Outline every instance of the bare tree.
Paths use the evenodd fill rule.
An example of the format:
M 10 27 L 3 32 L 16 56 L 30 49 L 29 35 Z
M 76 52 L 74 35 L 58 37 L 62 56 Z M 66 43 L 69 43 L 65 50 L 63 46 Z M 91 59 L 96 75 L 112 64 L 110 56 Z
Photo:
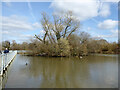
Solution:
M 10 47 L 10 41 L 5 41 L 3 42 L 2 43 L 3 47 L 8 49 L 9 51 Z
M 62 16 L 53 15 L 53 20 L 51 20 L 51 22 L 49 17 L 46 13 L 42 13 L 42 18 L 41 22 L 43 29 L 45 33 L 44 32 L 44 36 L 45 37 L 41 38 L 37 35 L 35 35 L 36 38 L 45 44 L 46 43 L 46 39 L 47 39 L 51 42 L 49 43 L 54 43 L 58 42 L 59 39 L 62 38 L 68 39 L 71 35 L 72 33 L 79 29 L 80 25 L 80 21 L 73 16 L 72 12 L 69 12 L 64 15 Z

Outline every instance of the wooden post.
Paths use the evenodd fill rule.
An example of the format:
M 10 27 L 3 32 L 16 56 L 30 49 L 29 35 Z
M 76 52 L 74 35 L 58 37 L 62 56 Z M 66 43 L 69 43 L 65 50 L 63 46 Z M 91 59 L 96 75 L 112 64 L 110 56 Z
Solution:
M 3 66 L 4 64 L 3 59 L 3 55 L 1 55 L 1 67 L 0 76 L 4 75 L 3 74 Z

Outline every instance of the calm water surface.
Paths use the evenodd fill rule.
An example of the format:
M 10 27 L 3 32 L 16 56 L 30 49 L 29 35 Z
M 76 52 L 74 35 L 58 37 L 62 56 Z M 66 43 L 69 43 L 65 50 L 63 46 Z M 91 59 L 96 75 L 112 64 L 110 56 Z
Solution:
M 36 57 L 28 56 L 23 56 L 18 54 L 8 69 L 7 73 L 6 71 L 6 76 L 3 81 L 3 86 L 6 88 L 114 88 L 118 87 L 118 60 L 117 55 L 92 55 L 81 58 L 83 59 L 73 58 L 54 58 L 42 57 L 34 56 Z M 26 64 L 27 62 L 27 66 Z

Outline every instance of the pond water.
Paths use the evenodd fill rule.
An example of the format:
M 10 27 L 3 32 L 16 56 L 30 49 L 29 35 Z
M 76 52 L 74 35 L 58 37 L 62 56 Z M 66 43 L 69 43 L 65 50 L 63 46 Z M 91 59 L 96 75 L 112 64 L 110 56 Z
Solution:
M 3 82 L 3 87 L 6 88 L 117 88 L 118 86 L 118 56 L 116 55 L 103 55 L 105 54 L 97 55 L 92 55 L 84 57 L 81 59 L 73 57 L 67 58 L 60 58 L 53 57 L 55 58 L 50 57 L 30 56 L 23 56 L 19 54 L 18 54 L 8 69 L 8 70 L 6 73 L 6 77 L 4 77 Z

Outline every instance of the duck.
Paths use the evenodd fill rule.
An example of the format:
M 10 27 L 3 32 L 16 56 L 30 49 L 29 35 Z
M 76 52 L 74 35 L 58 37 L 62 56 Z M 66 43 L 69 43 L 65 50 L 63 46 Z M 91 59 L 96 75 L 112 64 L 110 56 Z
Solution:
M 81 55 L 80 58 L 83 58 Z
M 27 66 L 27 63 L 26 64 Z

